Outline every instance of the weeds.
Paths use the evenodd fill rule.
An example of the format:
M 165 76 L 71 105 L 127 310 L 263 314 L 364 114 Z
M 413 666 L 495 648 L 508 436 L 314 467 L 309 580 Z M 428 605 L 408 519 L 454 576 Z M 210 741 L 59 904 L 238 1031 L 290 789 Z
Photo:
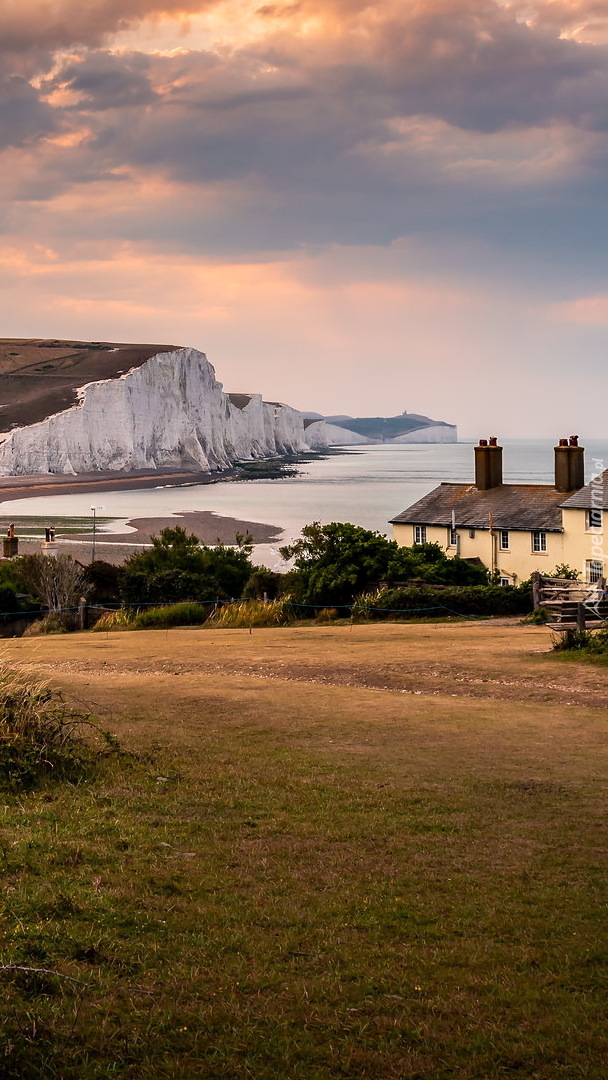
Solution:
M 293 608 L 289 600 L 284 599 L 266 602 L 260 600 L 242 601 L 225 604 L 210 616 L 214 625 L 226 628 L 271 627 L 281 626 L 293 622 L 295 617 Z
M 49 634 L 62 634 L 72 632 L 77 628 L 77 619 L 75 613 L 71 611 L 51 611 L 41 619 L 35 621 L 28 626 L 24 632 L 23 637 L 31 637 Z
M 555 641 L 554 646 L 554 651 L 579 651 L 589 649 L 592 641 L 592 635 L 590 631 L 571 628 L 567 628 L 558 632 L 559 636 Z
M 558 632 L 558 637 L 554 640 L 553 651 L 568 653 L 576 652 L 583 658 L 603 662 L 608 661 L 608 629 L 600 630 L 594 633 L 590 630 L 581 630 L 571 628 Z
M 545 625 L 551 618 L 551 613 L 549 609 L 544 606 L 539 606 L 532 611 L 523 621 L 529 624 L 536 625 Z
M 0 665 L 0 785 L 9 788 L 30 788 L 49 775 L 58 780 L 78 781 L 91 773 L 96 755 L 93 748 L 77 737 L 84 725 L 101 734 L 88 715 L 69 706 L 59 692 L 25 674 Z
M 91 629 L 96 632 L 110 631 L 124 629 L 133 629 L 133 613 L 126 608 L 121 608 L 114 611 L 108 611 L 102 614 L 97 620 Z

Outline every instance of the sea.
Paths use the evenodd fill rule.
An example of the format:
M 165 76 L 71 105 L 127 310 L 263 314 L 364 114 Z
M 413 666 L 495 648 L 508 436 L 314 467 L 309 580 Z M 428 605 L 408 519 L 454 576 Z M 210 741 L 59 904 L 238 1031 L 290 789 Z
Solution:
M 102 493 L 96 509 L 101 532 L 125 532 L 125 523 L 131 519 L 147 517 L 170 517 L 184 511 L 205 510 L 224 516 L 274 525 L 282 530 L 281 539 L 273 545 L 257 545 L 255 556 L 266 565 L 279 567 L 278 546 L 296 538 L 305 524 L 313 522 L 347 521 L 391 536 L 389 520 L 443 481 L 465 482 L 474 479 L 474 441 L 449 444 L 369 445 L 351 448 L 304 464 L 297 477 L 249 481 L 219 481 L 212 484 Z M 504 482 L 551 483 L 553 476 L 553 441 L 545 439 L 503 439 Z M 46 517 L 54 521 L 68 517 L 85 517 L 91 514 L 91 495 L 76 494 L 7 501 L 0 504 L 0 516 L 22 520 L 32 517 Z M 586 479 L 608 467 L 608 439 L 591 439 L 586 441 Z

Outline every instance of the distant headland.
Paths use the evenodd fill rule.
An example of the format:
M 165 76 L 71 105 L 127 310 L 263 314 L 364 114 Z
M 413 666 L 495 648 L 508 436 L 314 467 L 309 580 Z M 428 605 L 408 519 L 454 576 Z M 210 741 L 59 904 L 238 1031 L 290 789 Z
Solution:
M 353 417 L 346 415 L 321 416 L 313 413 L 304 414 L 311 423 L 321 419 L 325 420 L 328 445 L 355 445 L 385 443 L 397 444 L 406 443 L 457 443 L 457 426 L 430 418 L 426 415 L 405 412 L 393 417 Z

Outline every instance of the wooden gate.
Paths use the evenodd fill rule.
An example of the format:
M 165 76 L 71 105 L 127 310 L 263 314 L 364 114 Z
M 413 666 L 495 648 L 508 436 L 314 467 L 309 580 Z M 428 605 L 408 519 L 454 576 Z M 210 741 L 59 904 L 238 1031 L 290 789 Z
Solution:
M 557 630 L 575 629 L 584 630 L 598 629 L 608 625 L 608 592 L 606 588 L 606 579 L 602 578 L 594 583 L 585 583 L 569 579 L 547 577 L 535 572 L 532 576 L 534 608 L 545 607 L 550 613 L 551 617 L 547 624 Z

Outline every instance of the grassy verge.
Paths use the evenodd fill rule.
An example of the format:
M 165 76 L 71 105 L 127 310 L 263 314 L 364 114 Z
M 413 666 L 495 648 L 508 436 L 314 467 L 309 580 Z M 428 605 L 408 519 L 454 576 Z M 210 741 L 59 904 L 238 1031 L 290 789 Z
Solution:
M 541 780 L 459 775 L 449 780 L 420 743 L 405 780 L 393 763 L 377 768 L 349 753 L 312 751 L 277 736 L 270 713 L 256 729 L 222 729 L 215 716 L 200 716 L 195 750 L 153 749 L 147 759 L 105 762 L 103 775 L 78 787 L 65 785 L 20 796 L 4 794 L 2 833 L 2 1078 L 228 1078 L 325 1080 L 330 1077 L 409 1078 L 604 1078 L 608 1041 L 604 1016 L 608 953 L 605 847 L 608 825 L 594 785 Z M 40 969 L 38 973 L 6 969 L 7 964 Z

